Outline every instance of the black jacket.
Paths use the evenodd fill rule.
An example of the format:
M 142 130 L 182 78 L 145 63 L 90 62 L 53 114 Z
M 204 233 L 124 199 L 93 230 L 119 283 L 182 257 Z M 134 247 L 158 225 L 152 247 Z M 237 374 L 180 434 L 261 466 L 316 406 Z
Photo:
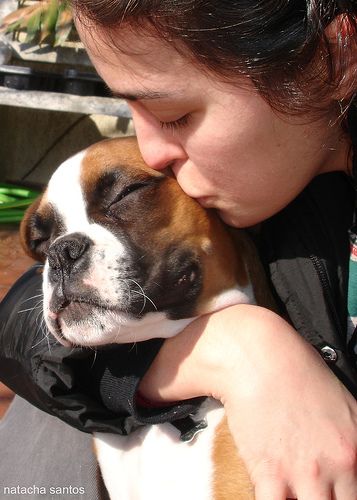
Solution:
M 0 305 L 0 379 L 17 393 L 39 408 L 86 432 L 103 431 L 125 434 L 143 424 L 170 421 L 184 428 L 187 424 L 185 417 L 196 410 L 203 398 L 199 398 L 163 408 L 145 409 L 136 405 L 135 395 L 138 384 L 160 348 L 163 340 L 157 339 L 133 345 L 124 345 L 96 352 L 89 349 L 68 349 L 57 344 L 45 335 L 42 325 L 41 310 L 38 303 L 42 280 L 40 267 L 33 267 L 13 287 Z M 298 331 L 321 352 L 336 374 L 357 398 L 357 380 L 356 361 L 346 345 L 347 291 L 349 247 L 348 230 L 352 223 L 354 207 L 354 191 L 347 177 L 342 172 L 320 175 L 284 210 L 263 224 L 260 231 L 259 248 L 282 312 L 287 314 Z
M 350 245 L 349 240 L 349 230 L 353 224 L 355 204 L 355 191 L 351 181 L 344 173 L 334 172 L 318 176 L 307 187 L 289 206 L 263 224 L 260 244 L 261 256 L 266 265 L 281 311 L 285 312 L 298 332 L 318 350 L 337 376 L 357 398 L 357 362 L 352 346 L 347 347 L 347 298 Z

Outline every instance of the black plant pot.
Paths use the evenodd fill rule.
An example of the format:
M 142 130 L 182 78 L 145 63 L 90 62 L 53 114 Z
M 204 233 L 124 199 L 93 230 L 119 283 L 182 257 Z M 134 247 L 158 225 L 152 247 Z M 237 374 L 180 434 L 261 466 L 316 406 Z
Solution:
M 98 75 L 90 73 L 82 73 L 74 69 L 66 70 L 62 73 L 52 73 L 33 70 L 32 68 L 6 65 L 0 65 L 0 86 L 18 90 L 30 90 L 58 92 L 86 96 L 110 96 L 108 89 Z

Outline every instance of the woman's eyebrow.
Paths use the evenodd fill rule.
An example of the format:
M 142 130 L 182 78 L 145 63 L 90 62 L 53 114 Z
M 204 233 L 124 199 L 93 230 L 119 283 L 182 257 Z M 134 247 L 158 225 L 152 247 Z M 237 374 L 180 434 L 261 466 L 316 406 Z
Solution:
M 144 100 L 150 100 L 166 98 L 170 98 L 174 97 L 174 94 L 163 92 L 145 90 L 143 91 L 124 93 L 115 91 L 111 91 L 112 95 L 115 97 L 131 101 Z

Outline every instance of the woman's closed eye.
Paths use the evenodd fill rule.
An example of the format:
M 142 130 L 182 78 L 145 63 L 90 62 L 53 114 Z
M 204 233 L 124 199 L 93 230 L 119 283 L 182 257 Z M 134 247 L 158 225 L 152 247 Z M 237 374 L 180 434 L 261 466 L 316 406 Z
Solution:
M 175 120 L 171 121 L 159 121 L 160 125 L 162 129 L 177 130 L 177 129 L 186 127 L 189 123 L 190 121 L 191 115 L 192 114 L 188 113 L 183 116 Z

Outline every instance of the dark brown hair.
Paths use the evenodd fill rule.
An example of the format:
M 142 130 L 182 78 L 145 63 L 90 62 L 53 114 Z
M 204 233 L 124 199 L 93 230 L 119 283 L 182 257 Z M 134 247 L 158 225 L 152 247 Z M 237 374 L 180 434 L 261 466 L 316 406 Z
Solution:
M 343 79 L 352 57 L 352 48 L 356 42 L 356 24 L 357 2 L 350 0 L 249 0 L 72 0 L 76 15 L 80 22 L 90 21 L 103 30 L 116 31 L 121 25 L 140 30 L 173 43 L 178 50 L 182 50 L 198 64 L 223 78 L 234 82 L 239 73 L 250 77 L 263 97 L 275 108 L 291 113 L 322 108 L 326 99 Z M 326 35 L 325 28 L 335 19 L 340 24 L 333 44 Z

